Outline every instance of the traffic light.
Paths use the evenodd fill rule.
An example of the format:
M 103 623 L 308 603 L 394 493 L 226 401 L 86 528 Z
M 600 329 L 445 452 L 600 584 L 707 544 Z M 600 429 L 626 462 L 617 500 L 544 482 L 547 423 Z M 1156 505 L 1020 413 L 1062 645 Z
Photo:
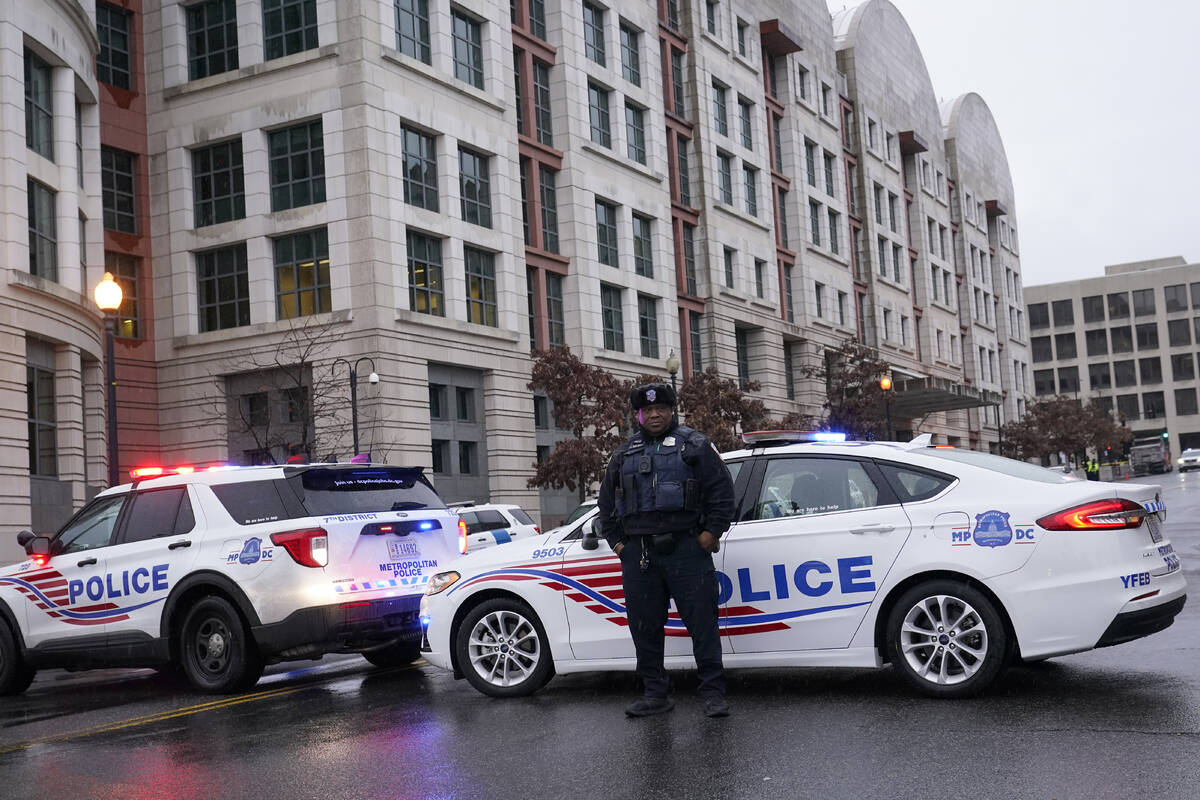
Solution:
M 1162 439 L 1167 439 L 1169 438 L 1169 434 L 1167 431 L 1163 431 L 1161 435 Z

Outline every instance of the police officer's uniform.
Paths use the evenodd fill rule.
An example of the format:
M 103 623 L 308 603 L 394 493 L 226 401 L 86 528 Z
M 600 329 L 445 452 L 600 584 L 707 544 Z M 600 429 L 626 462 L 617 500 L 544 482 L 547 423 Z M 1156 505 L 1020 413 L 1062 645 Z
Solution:
M 728 470 L 707 436 L 684 426 L 673 416 L 666 430 L 654 438 L 642 427 L 613 454 L 598 496 L 600 529 L 612 548 L 623 545 L 620 555 L 628 621 L 637 656 L 637 671 L 643 682 L 644 697 L 625 710 L 633 717 L 670 709 L 668 676 L 664 667 L 664 627 L 668 618 L 669 599 L 673 599 L 692 640 L 702 697 L 711 716 L 727 714 L 718 619 L 718 585 L 712 555 L 701 547 L 697 537 L 705 529 L 717 538 L 730 527 L 734 510 L 732 481 Z M 636 388 L 630 398 L 635 411 L 654 404 L 676 405 L 674 391 L 664 383 Z

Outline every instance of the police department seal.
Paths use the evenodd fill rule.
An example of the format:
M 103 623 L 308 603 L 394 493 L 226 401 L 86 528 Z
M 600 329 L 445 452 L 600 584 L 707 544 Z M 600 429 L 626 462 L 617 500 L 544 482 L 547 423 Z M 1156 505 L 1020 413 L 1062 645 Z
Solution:
M 1009 521 L 1010 514 L 996 510 L 990 510 L 976 516 L 977 524 L 972 535 L 973 540 L 979 545 L 994 548 L 1009 544 L 1014 536 Z

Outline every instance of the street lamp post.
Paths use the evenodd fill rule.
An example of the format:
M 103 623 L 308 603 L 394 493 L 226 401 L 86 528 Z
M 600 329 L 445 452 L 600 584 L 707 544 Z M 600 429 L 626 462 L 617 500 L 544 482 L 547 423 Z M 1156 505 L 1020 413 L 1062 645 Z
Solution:
M 672 348 L 665 362 L 665 366 L 670 376 L 673 393 L 676 389 L 676 375 L 680 367 L 680 362 L 675 352 Z
M 359 454 L 359 439 L 357 393 L 357 377 L 359 365 L 365 361 L 370 363 L 371 371 L 368 377 L 368 382 L 373 385 L 378 384 L 380 379 L 375 370 L 375 365 L 370 357 L 365 356 L 359 358 L 352 364 L 344 358 L 337 358 L 334 363 L 345 363 L 349 371 L 351 399 L 352 429 L 354 455 Z
M 118 442 L 116 386 L 114 348 L 116 313 L 120 306 L 123 298 L 123 291 L 110 272 L 106 272 L 94 291 L 94 298 L 98 308 L 105 314 L 105 365 L 107 389 L 106 394 L 108 479 L 110 487 L 119 484 Z
M 888 439 L 890 441 L 894 439 L 892 423 L 890 412 L 890 406 L 892 399 L 893 382 L 890 376 L 885 376 L 879 380 L 879 385 L 884 394 L 886 419 Z

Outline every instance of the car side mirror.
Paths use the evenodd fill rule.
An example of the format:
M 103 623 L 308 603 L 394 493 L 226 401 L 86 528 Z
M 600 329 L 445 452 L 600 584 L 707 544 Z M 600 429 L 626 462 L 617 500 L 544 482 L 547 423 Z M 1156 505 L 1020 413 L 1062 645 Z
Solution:
M 32 557 L 43 556 L 47 558 L 51 556 L 52 543 L 50 538 L 45 536 L 33 536 L 24 543 L 24 548 L 27 554 Z
M 600 537 L 598 529 L 597 519 L 594 519 L 585 524 L 583 536 L 581 543 L 582 549 L 587 550 L 594 550 L 599 547 Z
M 20 546 L 24 548 L 31 539 L 35 538 L 35 534 L 28 530 L 21 530 L 17 535 L 17 541 Z

